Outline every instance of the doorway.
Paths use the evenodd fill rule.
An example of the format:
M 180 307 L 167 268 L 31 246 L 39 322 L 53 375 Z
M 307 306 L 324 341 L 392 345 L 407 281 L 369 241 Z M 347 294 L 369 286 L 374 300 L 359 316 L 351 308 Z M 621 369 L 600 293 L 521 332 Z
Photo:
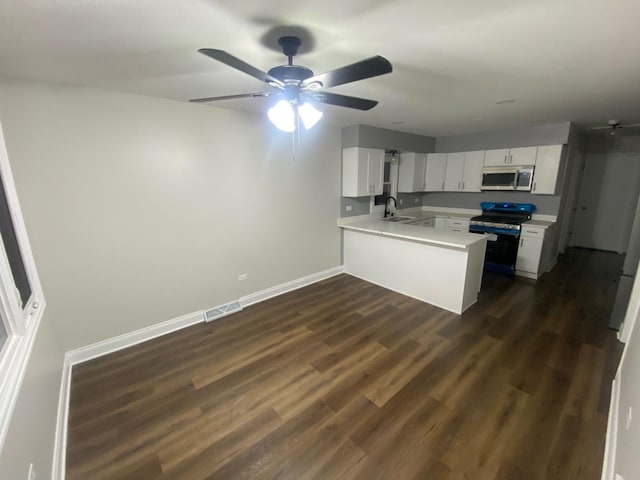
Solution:
M 575 246 L 621 253 L 626 253 L 640 191 L 640 147 L 635 151 L 626 151 L 625 144 L 630 144 L 626 139 L 640 139 L 640 137 L 607 138 L 603 139 L 597 137 L 588 141 L 583 176 L 578 197 L 570 242 L 570 246 Z

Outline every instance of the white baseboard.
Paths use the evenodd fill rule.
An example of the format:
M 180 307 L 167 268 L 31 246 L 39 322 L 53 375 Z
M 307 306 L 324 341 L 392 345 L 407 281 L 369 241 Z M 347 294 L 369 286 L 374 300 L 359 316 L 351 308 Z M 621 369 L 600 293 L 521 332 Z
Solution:
M 52 480 L 64 480 L 66 468 L 66 455 L 67 433 L 68 418 L 70 394 L 72 365 L 67 354 L 65 355 L 64 360 L 61 378 L 55 436 L 52 469 L 51 476 Z
M 339 274 L 344 273 L 344 266 L 338 266 L 324 271 L 313 274 L 288 282 L 245 296 L 240 298 L 240 302 L 243 307 L 245 307 L 274 297 L 312 284 Z
M 128 333 L 83 347 L 65 353 L 72 366 L 120 350 L 187 327 L 204 321 L 204 316 L 203 311 L 198 311 Z
M 170 333 L 204 321 L 204 311 L 198 311 L 122 335 L 70 351 L 65 354 L 60 388 L 52 471 L 51 480 L 64 480 L 66 467 L 66 444 L 72 368 L 75 365 L 152 339 Z M 317 282 L 344 272 L 344 266 L 339 266 L 260 291 L 241 298 L 240 302 L 243 307 L 251 305 Z
M 608 418 L 604 456 L 601 480 L 614 480 L 615 476 L 615 465 L 617 445 L 617 434 L 619 419 L 619 408 L 620 386 L 616 376 L 612 382 L 611 395 Z

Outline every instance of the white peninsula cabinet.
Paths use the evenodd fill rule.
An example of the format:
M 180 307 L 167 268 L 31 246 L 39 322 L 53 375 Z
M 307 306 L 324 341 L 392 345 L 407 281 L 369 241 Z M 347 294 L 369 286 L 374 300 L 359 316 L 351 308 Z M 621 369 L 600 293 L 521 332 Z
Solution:
M 427 154 L 410 152 L 404 152 L 400 154 L 400 160 L 398 174 L 398 192 L 405 193 L 424 192 L 426 188 L 425 177 Z
M 425 191 L 443 191 L 445 186 L 445 177 L 447 165 L 447 153 L 429 153 L 426 157 L 425 180 Z
M 482 171 L 485 151 L 472 151 L 470 152 L 448 153 L 446 163 L 446 170 L 444 186 L 444 191 L 481 192 Z
M 384 159 L 385 151 L 381 149 L 376 149 L 360 147 L 343 148 L 342 163 L 342 195 L 346 197 L 358 197 L 383 194 L 383 189 Z
M 516 263 L 516 275 L 536 279 L 554 266 L 557 255 L 557 249 L 555 239 L 555 224 L 545 227 L 546 226 L 531 225 L 523 224 L 521 234 Z

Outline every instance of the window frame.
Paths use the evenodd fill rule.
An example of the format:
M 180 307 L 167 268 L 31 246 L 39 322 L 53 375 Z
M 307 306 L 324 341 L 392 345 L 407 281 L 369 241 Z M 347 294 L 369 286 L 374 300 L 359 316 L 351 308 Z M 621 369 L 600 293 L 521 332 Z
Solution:
M 0 452 L 2 452 L 6 437 L 38 328 L 44 311 L 45 301 L 22 215 L 12 174 L 2 128 L 0 123 L 0 176 L 2 181 L 13 226 L 23 262 L 32 291 L 30 297 L 23 308 L 15 284 L 4 246 L 4 242 L 0 241 L 0 319 L 7 332 L 7 337 L 0 347 Z

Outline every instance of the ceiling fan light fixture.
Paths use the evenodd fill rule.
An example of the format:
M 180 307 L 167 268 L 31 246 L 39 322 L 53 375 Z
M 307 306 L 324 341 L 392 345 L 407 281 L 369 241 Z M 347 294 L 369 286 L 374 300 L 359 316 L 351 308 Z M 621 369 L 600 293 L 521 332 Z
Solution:
M 298 111 L 304 125 L 305 129 L 309 130 L 311 128 L 322 118 L 323 112 L 317 110 L 314 106 L 307 102 L 304 102 L 299 106 Z
M 286 132 L 291 132 L 295 131 L 295 113 L 293 107 L 289 101 L 285 100 L 279 100 L 274 106 L 269 109 L 268 114 L 269 120 L 280 130 Z

